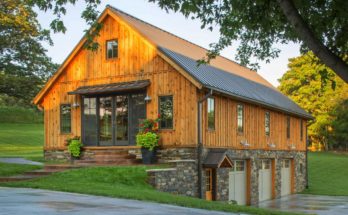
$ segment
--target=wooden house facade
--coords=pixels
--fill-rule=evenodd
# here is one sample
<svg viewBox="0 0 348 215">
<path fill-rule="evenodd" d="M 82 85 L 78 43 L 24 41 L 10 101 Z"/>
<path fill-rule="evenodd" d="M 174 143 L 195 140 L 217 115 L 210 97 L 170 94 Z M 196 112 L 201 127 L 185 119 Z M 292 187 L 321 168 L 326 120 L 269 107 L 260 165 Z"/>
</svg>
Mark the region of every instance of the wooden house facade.
<svg viewBox="0 0 348 215">
<path fill-rule="evenodd" d="M 204 56 L 207 50 L 112 7 L 108 6 L 98 19 L 104 25 L 97 40 L 101 47 L 95 52 L 84 49 L 84 38 L 80 41 L 57 71 L 35 98 L 34 103 L 44 110 L 45 134 L 44 150 L 46 158 L 62 158 L 67 156 L 66 139 L 76 136 L 80 136 L 86 152 L 93 153 L 99 150 L 126 150 L 133 151 L 139 149 L 135 143 L 135 136 L 138 130 L 139 120 L 146 118 L 155 119 L 160 114 L 165 117 L 160 123 L 160 146 L 159 155 L 161 161 L 184 159 L 200 160 L 201 168 L 199 189 L 205 198 L 214 200 L 234 200 L 242 204 L 254 204 L 261 200 L 277 197 L 304 189 L 306 177 L 306 125 L 311 116 L 291 101 L 255 72 L 225 58 L 219 56 L 208 65 L 197 66 L 196 61 Z M 221 194 L 218 190 L 224 189 L 217 184 L 220 172 L 213 167 L 205 168 L 203 162 L 215 153 L 217 157 L 221 155 L 215 150 L 223 150 L 232 171 L 225 176 L 227 193 Z M 285 189 L 281 185 L 283 172 L 287 179 Z M 241 182 L 245 189 L 241 191 L 234 190 Z M 211 186 L 203 186 L 207 181 L 214 182 Z M 236 197 L 237 192 L 246 193 L 241 197 Z M 197 154 L 200 143 L 202 151 Z"/>
</svg>

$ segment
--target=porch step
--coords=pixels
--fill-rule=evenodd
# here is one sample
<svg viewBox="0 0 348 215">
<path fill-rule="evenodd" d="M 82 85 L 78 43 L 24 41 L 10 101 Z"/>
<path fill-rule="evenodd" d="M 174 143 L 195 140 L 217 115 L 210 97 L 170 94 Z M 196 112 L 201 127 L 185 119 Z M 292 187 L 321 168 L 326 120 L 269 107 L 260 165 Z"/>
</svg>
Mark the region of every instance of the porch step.
<svg viewBox="0 0 348 215">
<path fill-rule="evenodd" d="M 51 171 L 62 171 L 70 169 L 79 168 L 79 167 L 74 165 L 68 164 L 49 164 L 44 166 L 44 170 Z"/>
<path fill-rule="evenodd" d="M 27 175 L 18 175 L 16 176 L 4 177 L 0 177 L 0 182 L 12 182 L 23 181 L 33 179 L 41 176 Z"/>
<path fill-rule="evenodd" d="M 43 169 L 42 170 L 38 170 L 26 172 L 25 171 L 24 175 L 31 176 L 45 176 L 49 175 L 53 173 L 60 172 L 63 170 L 61 169 L 53 169 L 49 170 Z"/>
</svg>

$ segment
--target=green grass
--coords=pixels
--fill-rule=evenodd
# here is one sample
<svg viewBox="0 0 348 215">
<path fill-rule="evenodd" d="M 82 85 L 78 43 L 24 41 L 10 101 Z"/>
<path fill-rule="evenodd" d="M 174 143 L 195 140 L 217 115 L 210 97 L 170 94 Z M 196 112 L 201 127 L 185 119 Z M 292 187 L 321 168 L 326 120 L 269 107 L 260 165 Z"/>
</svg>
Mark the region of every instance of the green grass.
<svg viewBox="0 0 348 215">
<path fill-rule="evenodd" d="M 8 123 L 0 123 L 0 157 L 22 157 L 31 159 L 36 160 L 42 160 L 43 156 L 43 144 L 44 138 L 43 131 L 44 133 L 43 124 L 30 124 Z"/>
<path fill-rule="evenodd" d="M 25 172 L 34 170 L 42 168 L 40 167 L 42 166 L 26 165 L 20 164 L 16 164 L 0 163 L 0 177 L 3 177 L 17 175 L 21 174 Z"/>
<path fill-rule="evenodd" d="M 221 202 L 211 202 L 199 199 L 171 194 L 157 191 L 148 184 L 146 183 L 147 177 L 144 166 L 135 166 L 133 167 L 93 167 L 71 170 L 64 172 L 57 173 L 53 175 L 42 178 L 29 181 L 0 184 L 1 186 L 18 187 L 27 187 L 79 193 L 96 195 L 132 199 L 177 205 L 187 207 L 198 208 L 231 212 L 243 212 L 253 214 L 269 215 L 284 214 L 293 214 L 289 213 L 244 206 L 231 205 Z"/>
<path fill-rule="evenodd" d="M 0 123 L 28 123 L 32 124 L 35 123 L 43 123 L 43 113 L 37 110 L 30 108 L 16 107 L 0 106 Z"/>
<path fill-rule="evenodd" d="M 348 196 L 348 154 L 339 154 L 327 152 L 314 152 L 309 154 L 308 160 L 309 162 L 309 189 L 302 193 L 321 195 Z"/>
</svg>

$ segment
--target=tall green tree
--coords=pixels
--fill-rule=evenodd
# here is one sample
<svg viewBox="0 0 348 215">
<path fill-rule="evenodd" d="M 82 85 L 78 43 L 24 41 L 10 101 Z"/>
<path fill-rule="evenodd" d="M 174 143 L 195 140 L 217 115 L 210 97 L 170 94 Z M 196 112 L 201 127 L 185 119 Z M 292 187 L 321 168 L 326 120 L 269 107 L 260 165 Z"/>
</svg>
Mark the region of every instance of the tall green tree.
<svg viewBox="0 0 348 215">
<path fill-rule="evenodd" d="M 37 20 L 37 15 L 27 1 L 23 0 L 2 0 L 0 3 L 0 102 L 4 105 L 14 105 L 16 104 L 30 106 L 30 101 L 47 79 L 57 67 L 46 54 L 46 51 L 42 45 L 42 42 L 46 42 L 51 43 L 48 31 L 42 29 Z"/>
<path fill-rule="evenodd" d="M 332 133 L 343 129 L 348 133 L 348 127 L 342 127 L 344 123 L 337 122 L 335 129 L 333 129 L 333 121 L 337 119 L 343 112 L 345 108 L 340 108 L 343 101 L 348 100 L 348 85 L 344 82 L 329 68 L 320 62 L 320 60 L 311 52 L 308 53 L 299 57 L 290 59 L 288 65 L 289 69 L 280 80 L 280 84 L 279 89 L 315 117 L 315 120 L 310 123 L 308 130 L 309 138 L 314 142 L 324 144 L 327 150 L 331 142 L 332 144 L 330 137 L 334 134 Z"/>
<path fill-rule="evenodd" d="M 221 50 L 231 45 L 234 41 L 239 40 L 240 44 L 237 49 L 236 59 L 243 65 L 248 65 L 256 69 L 258 68 L 257 63 L 249 61 L 251 56 L 267 61 L 278 56 L 280 50 L 275 48 L 274 44 L 293 42 L 301 44 L 303 53 L 310 50 L 325 64 L 346 82 L 348 82 L 348 64 L 343 61 L 343 56 L 348 53 L 348 1 L 342 0 L 231 0 L 147 0 L 159 5 L 163 10 L 179 12 L 188 17 L 200 20 L 202 24 L 201 27 L 210 29 L 219 28 L 220 38 L 216 43 L 211 44 L 211 49 L 206 58 L 201 60 L 206 62 L 218 55 Z M 65 31 L 64 23 L 60 19 L 66 12 L 66 5 L 70 3 L 75 4 L 78 0 L 62 0 L 58 1 L 46 0 L 29 0 L 43 10 L 53 10 L 56 17 L 52 22 L 51 27 L 56 31 Z M 100 0 L 84 0 L 87 5 L 81 15 L 93 29 L 92 31 L 86 31 L 88 40 L 93 49 L 96 45 L 91 38 L 99 34 L 100 26 L 95 23 L 98 13 L 96 6 L 100 4 Z"/>
</svg>

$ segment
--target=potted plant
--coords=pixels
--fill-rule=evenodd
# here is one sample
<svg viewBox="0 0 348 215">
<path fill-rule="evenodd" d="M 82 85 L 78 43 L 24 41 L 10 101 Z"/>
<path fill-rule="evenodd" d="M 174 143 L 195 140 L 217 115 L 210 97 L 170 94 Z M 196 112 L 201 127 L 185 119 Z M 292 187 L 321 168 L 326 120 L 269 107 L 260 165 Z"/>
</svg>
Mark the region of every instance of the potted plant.
<svg viewBox="0 0 348 215">
<path fill-rule="evenodd" d="M 158 145 L 159 140 L 158 129 L 158 123 L 160 119 L 161 118 L 158 118 L 154 120 L 152 119 L 147 119 L 143 120 L 141 124 L 139 126 L 139 132 L 136 136 L 136 140 L 137 146 L 141 146 L 142 160 L 144 164 L 150 164 L 155 162 L 156 160 L 156 149 Z"/>
<path fill-rule="evenodd" d="M 76 136 L 76 137 L 71 138 L 67 140 L 68 146 L 68 150 L 71 156 L 71 160 L 72 162 L 76 159 L 80 158 L 81 154 L 81 150 L 82 144 L 80 140 L 80 137 Z"/>
</svg>

